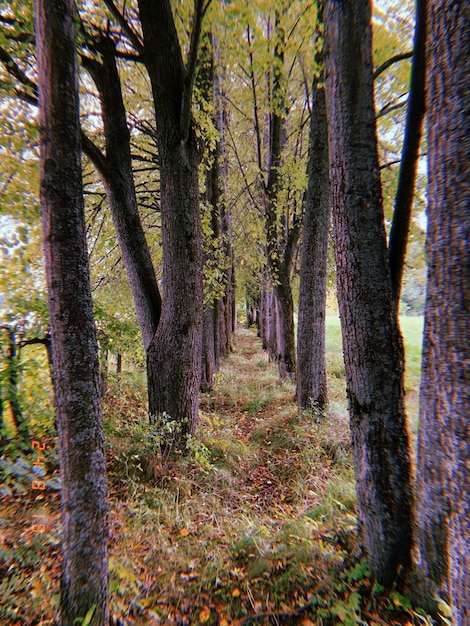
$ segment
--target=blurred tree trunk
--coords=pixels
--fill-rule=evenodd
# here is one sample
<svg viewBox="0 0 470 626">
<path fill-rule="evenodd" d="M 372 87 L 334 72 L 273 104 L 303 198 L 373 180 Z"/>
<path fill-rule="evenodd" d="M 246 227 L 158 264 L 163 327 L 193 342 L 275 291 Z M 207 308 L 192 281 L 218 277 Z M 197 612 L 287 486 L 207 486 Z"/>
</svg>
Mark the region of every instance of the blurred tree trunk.
<svg viewBox="0 0 470 626">
<path fill-rule="evenodd" d="M 78 80 L 75 55 L 75 4 L 70 0 L 58 3 L 53 0 L 36 0 L 36 25 L 39 97 L 41 216 L 54 364 L 55 397 L 58 421 L 63 527 L 63 561 L 60 608 L 62 626 L 72 626 L 92 609 L 91 626 L 108 626 L 108 579 L 107 556 L 108 528 L 108 497 L 101 410 L 99 398 L 99 371 L 98 348 L 94 323 L 86 243 L 82 188 L 78 88 Z"/>
<path fill-rule="evenodd" d="M 411 562 L 412 497 L 409 446 L 404 405 L 404 353 L 392 291 L 387 251 L 377 150 L 372 75 L 371 3 L 367 0 L 328 0 L 325 7 L 326 85 L 331 190 L 338 291 L 357 493 L 357 512 L 363 544 L 367 551 L 374 576 L 384 585 L 390 585 L 402 567 L 407 571 Z"/>
<path fill-rule="evenodd" d="M 470 487 L 468 470 L 470 458 L 468 410 L 470 398 L 469 386 L 470 340 L 470 278 L 468 252 L 470 192 L 469 181 L 470 167 L 468 97 L 470 90 L 470 40 L 468 3 L 459 1 L 449 4 L 439 0 L 430 0 L 428 9 L 429 29 L 428 35 L 429 57 L 428 151 L 429 157 L 428 224 L 426 247 L 428 259 L 428 281 L 426 303 L 420 399 L 420 419 L 418 453 L 418 496 L 417 517 L 418 571 L 425 576 L 428 606 L 433 606 L 436 594 L 451 598 L 453 625 L 466 626 L 470 623 L 470 590 L 469 586 L 470 556 L 468 541 L 470 530 Z"/>
</svg>

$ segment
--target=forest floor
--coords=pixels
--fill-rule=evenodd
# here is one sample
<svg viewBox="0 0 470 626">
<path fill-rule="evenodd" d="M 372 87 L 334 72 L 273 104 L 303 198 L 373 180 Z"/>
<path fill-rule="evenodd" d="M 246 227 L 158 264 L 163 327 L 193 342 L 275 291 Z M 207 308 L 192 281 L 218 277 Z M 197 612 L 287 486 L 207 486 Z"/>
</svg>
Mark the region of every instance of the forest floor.
<svg viewBox="0 0 470 626">
<path fill-rule="evenodd" d="M 337 341 L 328 355 L 330 405 L 326 412 L 296 410 L 293 383 L 279 380 L 275 364 L 270 364 L 254 331 L 238 329 L 232 354 L 223 362 L 211 393 L 201 395 L 200 422 L 187 456 L 166 456 L 158 433 L 148 427 L 142 379 L 127 373 L 112 379 L 104 403 L 111 514 L 110 574 L 111 610 L 115 624 L 129 625 L 160 624 L 199 625 L 294 624 L 328 626 L 337 624 L 381 626 L 430 624 L 397 589 L 385 590 L 373 583 L 358 543 L 355 512 L 355 494 L 348 425 L 344 401 L 344 371 Z M 0 623 L 10 626 L 52 624 L 57 605 L 60 570 L 60 528 L 58 491 L 53 490 L 56 468 L 52 454 L 48 466 L 50 488 L 44 492 L 40 519 L 45 528 L 43 533 L 31 533 L 34 510 L 30 490 L 3 496 L 0 559 L 0 593 L 3 597 Z M 416 391 L 414 381 L 410 385 L 411 403 Z"/>
</svg>

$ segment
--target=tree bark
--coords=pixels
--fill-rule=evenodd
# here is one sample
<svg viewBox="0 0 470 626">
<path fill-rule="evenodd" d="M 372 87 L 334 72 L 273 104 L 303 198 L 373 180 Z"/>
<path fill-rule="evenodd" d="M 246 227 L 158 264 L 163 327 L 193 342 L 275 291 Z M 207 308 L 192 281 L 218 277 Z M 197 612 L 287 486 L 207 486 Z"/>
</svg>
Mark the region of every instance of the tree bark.
<svg viewBox="0 0 470 626">
<path fill-rule="evenodd" d="M 200 153 L 192 120 L 190 107 L 197 39 L 193 35 L 187 72 L 184 67 L 179 43 L 169 1 L 139 0 L 140 17 L 144 39 L 144 59 L 151 83 L 157 124 L 157 140 L 160 163 L 163 269 L 163 303 L 160 324 L 148 350 L 149 410 L 152 419 L 165 413 L 179 424 L 177 437 L 170 445 L 184 448 L 187 434 L 194 432 L 197 423 L 201 364 L 203 297 L 202 272 L 202 231 L 200 217 L 198 171 Z M 196 9 L 201 10 L 202 2 L 198 1 Z M 196 30 L 199 22 L 195 19 Z"/>
<path fill-rule="evenodd" d="M 308 183 L 303 224 L 298 312 L 297 353 L 297 401 L 299 408 L 324 407 L 328 401 L 326 374 L 326 345 L 325 340 L 327 265 L 330 212 L 329 201 L 328 145 L 325 96 L 322 77 L 313 86 L 313 108 L 310 124 L 310 138 L 308 172 Z"/>
<path fill-rule="evenodd" d="M 61 625 L 71 626 L 95 606 L 90 625 L 103 626 L 108 625 L 108 581 L 107 558 L 108 524 L 108 498 L 101 410 L 99 399 L 99 372 L 98 349 L 94 323 L 86 243 L 82 188 L 78 91 L 75 51 L 75 6 L 72 1 L 36 0 L 36 22 L 41 150 L 40 154 L 41 216 L 54 364 L 55 397 L 58 419 L 63 531 L 63 566 L 61 586 Z"/>
<path fill-rule="evenodd" d="M 119 244 L 130 285 L 145 350 L 148 350 L 159 323 L 161 312 L 161 298 L 150 252 L 139 215 L 134 182 L 130 145 L 130 137 L 123 100 L 120 80 L 116 64 L 114 41 L 104 36 L 97 45 L 102 58 L 101 62 L 87 57 L 82 58 L 83 65 L 91 75 L 100 95 L 107 156 L 102 156 L 96 148 L 87 152 L 101 175 L 108 199 Z"/>
<path fill-rule="evenodd" d="M 429 47 L 428 161 L 428 225 L 426 246 L 428 263 L 428 273 L 422 365 L 418 459 L 417 543 L 419 555 L 418 566 L 427 581 L 428 601 L 431 606 L 433 594 L 450 595 L 455 626 L 467 626 L 470 622 L 470 592 L 469 585 L 470 555 L 468 544 L 470 525 L 470 487 L 468 471 L 470 456 L 468 416 L 470 345 L 470 277 L 468 257 L 470 193 L 469 182 L 470 152 L 469 148 L 470 120 L 468 113 L 468 95 L 470 91 L 470 40 L 468 3 L 461 1 L 446 3 L 441 0 L 430 0 L 428 9 L 429 29 L 427 42 Z"/>
<path fill-rule="evenodd" d="M 419 151 L 425 112 L 426 37 L 426 8 L 427 0 L 416 0 L 416 18 L 410 88 L 408 100 L 406 122 L 398 184 L 395 200 L 393 219 L 389 239 L 389 259 L 391 270 L 392 287 L 397 307 L 399 307 L 403 274 L 412 213 L 416 174 L 419 160 Z"/>
<path fill-rule="evenodd" d="M 357 513 L 363 544 L 367 551 L 374 576 L 381 584 L 390 585 L 401 567 L 409 569 L 411 561 L 412 495 L 410 480 L 411 472 L 403 386 L 404 356 L 392 291 L 387 253 L 376 140 L 372 74 L 371 4 L 368 0 L 327 0 L 325 11 L 326 85 L 331 190 L 339 304 L 343 338 L 343 346 L 357 491 Z"/>
</svg>

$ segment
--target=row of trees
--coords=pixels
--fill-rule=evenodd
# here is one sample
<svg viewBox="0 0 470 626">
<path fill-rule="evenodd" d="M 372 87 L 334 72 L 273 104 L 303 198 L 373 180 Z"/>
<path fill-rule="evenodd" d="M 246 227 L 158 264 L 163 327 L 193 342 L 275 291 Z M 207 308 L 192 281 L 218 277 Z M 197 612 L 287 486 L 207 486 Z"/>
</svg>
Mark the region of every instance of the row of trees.
<svg viewBox="0 0 470 626">
<path fill-rule="evenodd" d="M 332 209 L 338 288 L 361 533 L 376 579 L 387 585 L 412 569 L 413 540 L 420 550 L 423 598 L 430 607 L 433 591 L 451 592 L 459 625 L 469 616 L 464 567 L 469 554 L 460 551 L 465 531 L 465 460 L 468 456 L 463 418 L 444 417 L 428 397 L 437 386 L 423 386 L 417 526 L 421 530 L 415 535 L 410 456 L 404 408 L 404 356 L 397 315 L 423 109 L 425 17 L 433 19 L 427 41 L 445 41 L 446 32 L 463 26 L 464 10 L 457 2 L 454 22 L 440 25 L 437 8 L 418 2 L 411 94 L 401 176 L 390 245 L 387 249 L 377 144 L 373 84 L 371 6 L 366 0 L 318 2 L 317 7 L 276 3 L 272 10 L 261 3 L 255 10 L 195 0 L 190 31 L 184 36 L 188 15 L 178 22 L 168 1 L 139 0 L 137 5 L 119 7 L 111 0 L 89 12 L 85 6 L 77 23 L 73 3 L 38 0 L 36 8 L 37 83 L 8 50 L 2 49 L 2 59 L 23 100 L 39 105 L 41 149 L 41 213 L 52 341 L 65 530 L 62 623 L 72 623 L 94 605 L 93 624 L 107 623 L 106 543 L 107 507 L 98 377 L 99 368 L 86 243 L 80 151 L 87 155 L 102 179 L 132 294 L 146 355 L 150 420 L 173 419 L 179 426 L 171 446 L 183 446 L 196 425 L 200 386 L 209 388 L 219 357 L 229 350 L 233 323 L 233 253 L 229 169 L 232 160 L 243 180 L 242 195 L 262 218 L 259 236 L 267 256 L 259 298 L 262 337 L 283 376 L 295 376 L 296 368 L 291 280 L 293 260 L 304 213 L 299 311 L 298 406 L 324 405 L 327 401 L 324 332 L 329 214 Z M 130 78 L 124 62 L 146 67 L 154 118 L 150 123 L 138 106 L 128 114 L 119 72 Z M 79 126 L 76 44 L 83 65 L 99 96 L 103 138 L 96 134 L 96 121 Z M 160 228 L 163 267 L 162 298 L 139 208 L 139 197 L 149 198 Z M 214 26 L 224 11 L 236 11 L 247 62 L 231 69 L 231 48 L 222 49 L 223 33 Z M 452 463 L 438 453 L 426 462 L 435 423 L 447 419 Z M 232 100 L 223 66 L 235 76 L 239 71 L 251 94 L 250 116 Z M 436 313 L 441 311 L 431 288 L 427 297 L 426 342 L 447 337 Z M 305 62 L 287 46 L 303 18 L 315 25 L 305 42 Z M 449 242 L 437 255 L 444 271 L 429 277 L 441 294 L 456 234 L 449 228 Z M 454 360 L 455 340 L 466 329 L 464 308 L 458 309 L 442 368 Z M 138 161 L 149 180 L 141 184 L 132 151 L 136 133 L 153 141 L 157 152 L 142 143 Z M 232 140 L 227 102 L 238 112 L 239 131 L 245 127 L 246 135 L 239 144 Z M 449 191 L 431 186 L 430 216 L 438 215 Z M 308 183 L 305 199 L 305 176 L 302 172 L 304 126 L 310 129 Z M 292 85 L 308 85 L 307 63 L 312 73 L 313 108 L 309 114 L 310 97 L 301 100 Z M 457 393 L 463 411 L 465 387 L 457 387 L 455 367 L 447 376 L 446 394 Z M 429 145 L 437 156 L 436 172 L 447 175 L 446 146 Z M 254 56 L 265 47 L 269 70 L 260 78 Z M 438 81 L 432 82 L 440 121 L 447 116 Z M 464 187 L 453 204 L 456 224 L 463 224 Z M 245 144 L 255 151 L 254 167 L 247 171 L 240 156 Z M 435 361 L 425 354 L 425 377 L 437 375 Z M 429 230 L 428 250 L 437 247 L 437 230 Z M 442 56 L 449 63 L 457 46 L 450 46 Z M 8 12 L 0 19 L 7 27 L 13 20 Z M 455 280 L 456 302 L 464 282 Z M 434 506 L 445 491 L 453 497 Z M 457 242 L 452 263 L 462 254 Z M 456 568 L 443 567 L 451 559 Z M 433 451 L 443 444 L 433 440 Z M 457 166 L 466 167 L 463 155 Z"/>
</svg>

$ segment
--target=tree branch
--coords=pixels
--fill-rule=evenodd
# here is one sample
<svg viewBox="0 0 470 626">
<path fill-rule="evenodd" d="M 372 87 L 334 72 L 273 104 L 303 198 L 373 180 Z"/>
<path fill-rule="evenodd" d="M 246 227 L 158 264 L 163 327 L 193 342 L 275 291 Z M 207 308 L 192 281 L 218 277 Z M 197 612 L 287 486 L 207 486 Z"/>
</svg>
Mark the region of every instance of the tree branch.
<svg viewBox="0 0 470 626">
<path fill-rule="evenodd" d="M 105 4 L 115 19 L 121 27 L 123 32 L 128 38 L 139 54 L 143 54 L 143 44 L 138 35 L 131 27 L 125 18 L 121 13 L 112 0 L 104 0 Z"/>
<path fill-rule="evenodd" d="M 401 103 L 392 104 L 390 103 L 385 106 L 377 113 L 376 118 L 377 119 L 394 111 L 406 107 L 406 101 Z"/>
<path fill-rule="evenodd" d="M 247 39 L 250 50 L 249 54 L 250 64 L 250 76 L 253 100 L 254 117 L 256 138 L 258 170 L 263 181 L 263 185 L 266 186 L 262 172 L 261 136 L 260 129 L 257 98 L 256 85 L 254 72 L 253 55 L 251 44 L 251 34 L 249 24 L 247 27 Z"/>
<path fill-rule="evenodd" d="M 182 137 L 184 141 L 188 140 L 191 118 L 191 108 L 193 87 L 196 69 L 199 42 L 201 33 L 203 16 L 208 5 L 204 8 L 204 0 L 195 0 L 195 4 L 193 22 L 188 60 L 185 73 L 181 107 L 180 125 Z"/>
<path fill-rule="evenodd" d="M 111 174 L 109 167 L 107 158 L 91 139 L 86 135 L 82 129 L 80 131 L 80 140 L 83 153 L 89 158 L 103 179 L 109 180 Z"/>
<path fill-rule="evenodd" d="M 373 74 L 373 80 L 375 80 L 392 65 L 403 60 L 408 59 L 413 57 L 413 51 L 406 51 L 408 52 L 398 54 L 393 56 L 376 68 Z"/>
<path fill-rule="evenodd" d="M 33 96 L 37 99 L 38 92 L 36 84 L 32 81 L 13 59 L 11 56 L 4 48 L 0 47 L 0 62 L 2 62 L 10 75 L 15 78 L 24 86 L 33 91 Z"/>
</svg>

